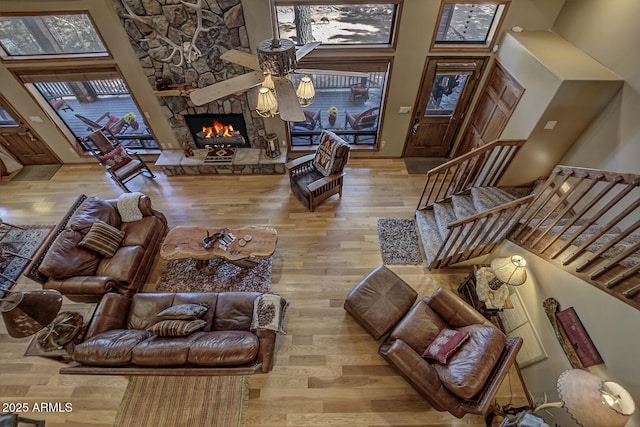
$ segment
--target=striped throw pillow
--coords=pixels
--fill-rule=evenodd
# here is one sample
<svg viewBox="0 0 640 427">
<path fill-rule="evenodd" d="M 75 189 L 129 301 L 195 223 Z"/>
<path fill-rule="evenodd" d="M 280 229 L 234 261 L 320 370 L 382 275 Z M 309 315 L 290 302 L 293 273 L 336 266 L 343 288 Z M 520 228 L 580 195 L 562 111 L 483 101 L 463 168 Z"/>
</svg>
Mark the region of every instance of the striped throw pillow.
<svg viewBox="0 0 640 427">
<path fill-rule="evenodd" d="M 93 224 L 90 229 L 83 239 L 78 244 L 78 246 L 94 251 L 106 257 L 112 257 L 120 246 L 125 234 L 124 232 L 98 219 Z"/>
<path fill-rule="evenodd" d="M 207 323 L 206 321 L 200 319 L 191 321 L 185 320 L 167 320 L 161 321 L 148 328 L 148 331 L 156 335 L 163 337 L 176 337 L 187 336 L 200 329 L 204 328 Z"/>
</svg>

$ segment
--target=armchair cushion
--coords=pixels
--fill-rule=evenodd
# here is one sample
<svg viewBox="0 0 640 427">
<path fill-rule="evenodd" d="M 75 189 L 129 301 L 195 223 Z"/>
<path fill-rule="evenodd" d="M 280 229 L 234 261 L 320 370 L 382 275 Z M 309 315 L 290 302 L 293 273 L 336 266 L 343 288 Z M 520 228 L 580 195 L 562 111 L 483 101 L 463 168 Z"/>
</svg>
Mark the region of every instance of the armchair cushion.
<svg viewBox="0 0 640 427">
<path fill-rule="evenodd" d="M 440 379 L 446 388 L 454 394 L 464 399 L 470 399 L 478 393 L 484 387 L 491 372 L 500 358 L 506 343 L 506 336 L 494 326 L 476 325 L 471 325 L 458 329 L 469 334 L 469 338 L 456 353 L 451 356 L 447 364 L 435 363 L 433 365 Z"/>
<path fill-rule="evenodd" d="M 447 364 L 447 359 L 459 349 L 469 337 L 469 333 L 464 331 L 457 331 L 446 328 L 441 330 L 434 340 L 429 344 L 422 355 L 424 357 L 436 360 L 444 364 Z"/>
<path fill-rule="evenodd" d="M 427 302 L 429 298 L 422 298 L 416 304 L 392 331 L 388 340 L 402 340 L 414 350 L 419 356 L 423 354 L 425 347 L 433 341 L 442 329 L 449 327 L 431 308 Z"/>
<path fill-rule="evenodd" d="M 114 227 L 119 228 L 121 224 L 120 217 L 114 205 L 107 201 L 96 196 L 92 196 L 86 198 L 75 211 L 68 222 L 68 227 L 85 235 L 90 229 L 95 221 L 98 219 Z"/>
<path fill-rule="evenodd" d="M 53 244 L 41 263 L 39 269 L 40 272 L 50 278 L 58 280 L 64 279 L 75 276 L 92 276 L 96 271 L 101 258 L 97 253 L 78 246 L 84 236 L 80 232 L 69 229 L 64 229 L 56 238 Z"/>
<path fill-rule="evenodd" d="M 112 257 L 120 246 L 125 234 L 118 229 L 98 219 L 94 223 L 89 231 L 85 236 L 78 244 L 78 246 L 91 250 L 106 257 Z"/>
</svg>

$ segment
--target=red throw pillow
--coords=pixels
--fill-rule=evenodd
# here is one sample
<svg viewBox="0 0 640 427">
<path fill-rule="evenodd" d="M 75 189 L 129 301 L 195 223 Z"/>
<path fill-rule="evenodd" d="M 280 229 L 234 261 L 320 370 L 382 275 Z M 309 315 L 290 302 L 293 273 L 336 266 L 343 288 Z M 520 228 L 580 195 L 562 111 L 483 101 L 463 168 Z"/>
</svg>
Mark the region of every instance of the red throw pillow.
<svg viewBox="0 0 640 427">
<path fill-rule="evenodd" d="M 441 330 L 437 336 L 425 350 L 422 357 L 433 359 L 445 364 L 450 355 L 456 352 L 469 337 L 469 333 L 461 331 L 457 331 L 445 328 Z"/>
<path fill-rule="evenodd" d="M 113 169 L 117 169 L 131 161 L 133 159 L 126 152 L 122 146 L 119 146 L 107 154 L 99 157 L 101 161 Z"/>
</svg>

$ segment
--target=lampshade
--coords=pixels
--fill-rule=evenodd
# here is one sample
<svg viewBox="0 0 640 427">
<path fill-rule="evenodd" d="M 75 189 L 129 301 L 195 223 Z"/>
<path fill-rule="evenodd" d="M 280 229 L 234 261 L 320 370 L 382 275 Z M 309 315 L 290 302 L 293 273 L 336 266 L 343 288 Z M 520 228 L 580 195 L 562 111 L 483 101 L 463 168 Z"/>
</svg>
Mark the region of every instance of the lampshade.
<svg viewBox="0 0 640 427">
<path fill-rule="evenodd" d="M 266 87 L 260 87 L 258 94 L 258 97 L 256 111 L 260 116 L 265 117 L 273 117 L 278 114 L 278 104 L 274 94 L 272 90 Z"/>
<path fill-rule="evenodd" d="M 271 74 L 266 73 L 263 81 L 261 85 L 264 87 L 268 88 L 272 90 L 275 90 L 275 85 Z"/>
<path fill-rule="evenodd" d="M 514 256 L 494 259 L 491 263 L 491 269 L 498 280 L 513 286 L 522 285 L 526 279 L 526 261 L 523 257 L 516 255 L 512 255 Z"/>
<path fill-rule="evenodd" d="M 307 106 L 313 103 L 313 99 L 315 95 L 315 90 L 311 78 L 305 75 L 301 80 L 296 92 L 299 101 L 302 106 Z"/>
<path fill-rule="evenodd" d="M 7 331 L 12 337 L 21 338 L 29 336 L 39 331 L 48 325 L 57 316 L 62 304 L 62 295 L 57 291 L 29 291 L 27 292 L 12 292 L 4 299 L 0 303 L 0 309 Z"/>
<path fill-rule="evenodd" d="M 583 370 L 577 369 L 573 369 L 563 372 L 559 377 L 557 383 L 558 392 L 563 405 L 575 421 L 582 427 L 623 427 L 628 419 L 635 411 L 635 404 L 630 394 L 621 386 L 614 382 L 606 380 Z"/>
</svg>

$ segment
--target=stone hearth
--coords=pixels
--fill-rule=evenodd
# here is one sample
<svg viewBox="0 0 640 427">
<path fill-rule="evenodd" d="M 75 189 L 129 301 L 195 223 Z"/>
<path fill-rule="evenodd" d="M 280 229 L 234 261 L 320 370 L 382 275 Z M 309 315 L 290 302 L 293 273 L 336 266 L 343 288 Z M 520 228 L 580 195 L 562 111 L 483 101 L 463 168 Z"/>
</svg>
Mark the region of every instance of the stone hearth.
<svg viewBox="0 0 640 427">
<path fill-rule="evenodd" d="M 279 157 L 274 159 L 266 158 L 264 150 L 253 148 L 237 148 L 232 164 L 205 164 L 204 161 L 207 153 L 206 149 L 193 150 L 195 155 L 187 158 L 182 150 L 164 150 L 155 163 L 167 176 L 188 175 L 215 174 L 284 174 L 287 154 L 285 149 Z"/>
</svg>

